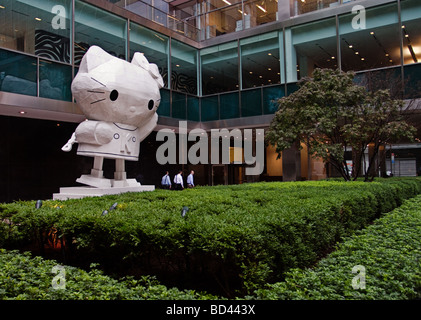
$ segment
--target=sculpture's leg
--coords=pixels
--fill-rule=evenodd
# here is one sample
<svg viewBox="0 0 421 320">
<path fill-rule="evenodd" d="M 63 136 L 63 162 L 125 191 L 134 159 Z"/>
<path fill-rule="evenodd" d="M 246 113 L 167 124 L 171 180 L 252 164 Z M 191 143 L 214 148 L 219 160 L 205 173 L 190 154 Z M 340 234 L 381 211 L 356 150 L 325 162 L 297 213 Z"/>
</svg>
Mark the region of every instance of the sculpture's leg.
<svg viewBox="0 0 421 320">
<path fill-rule="evenodd" d="M 114 175 L 114 179 L 117 180 L 126 180 L 125 164 L 125 160 L 123 159 L 116 159 L 116 163 Z"/>
<path fill-rule="evenodd" d="M 107 188 L 111 187 L 111 181 L 108 179 L 104 178 L 103 173 L 103 163 L 104 157 L 100 156 L 95 156 L 94 158 L 94 162 L 93 167 L 91 170 L 91 174 L 89 175 L 83 175 L 79 178 L 76 181 L 80 183 L 99 188 Z"/>
<path fill-rule="evenodd" d="M 91 175 L 94 177 L 99 178 L 103 178 L 103 162 L 104 158 L 100 156 L 95 156 L 94 159 L 93 169 L 91 169 Z"/>
</svg>

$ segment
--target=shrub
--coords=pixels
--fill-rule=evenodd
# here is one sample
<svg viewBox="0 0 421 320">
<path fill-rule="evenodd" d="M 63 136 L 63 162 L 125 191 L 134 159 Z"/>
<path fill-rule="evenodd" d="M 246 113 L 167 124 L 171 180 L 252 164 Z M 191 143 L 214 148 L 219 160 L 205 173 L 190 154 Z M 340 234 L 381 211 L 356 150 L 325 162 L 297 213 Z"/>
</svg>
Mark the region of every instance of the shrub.
<svg viewBox="0 0 421 320">
<path fill-rule="evenodd" d="M 255 296 L 248 298 L 267 299 L 294 299 L 317 300 L 324 299 L 329 300 L 352 299 L 398 300 L 417 299 L 421 298 L 421 240 L 420 236 L 421 224 L 421 195 L 407 201 L 399 208 L 379 219 L 372 225 L 348 238 L 331 254 L 326 258 L 321 260 L 314 269 L 301 270 L 296 268 L 288 271 L 284 281 L 269 285 L 268 288 L 257 290 Z M 363 266 L 365 270 L 365 288 L 356 282 L 353 287 L 353 279 L 359 276 L 351 271 L 356 266 Z"/>
<path fill-rule="evenodd" d="M 57 281 L 61 288 L 53 287 L 57 273 L 52 270 L 59 264 L 55 261 L 44 259 L 40 257 L 31 257 L 29 251 L 22 254 L 16 251 L 8 251 L 0 248 L 0 300 L 12 299 L 21 300 L 159 300 L 172 300 L 177 299 L 190 300 L 215 299 L 215 297 L 204 293 L 200 293 L 190 290 L 181 291 L 175 288 L 168 289 L 149 276 L 138 280 L 131 278 L 125 278 L 118 280 L 106 276 L 99 269 L 93 269 L 88 272 L 71 266 L 64 266 L 63 282 Z"/>
</svg>

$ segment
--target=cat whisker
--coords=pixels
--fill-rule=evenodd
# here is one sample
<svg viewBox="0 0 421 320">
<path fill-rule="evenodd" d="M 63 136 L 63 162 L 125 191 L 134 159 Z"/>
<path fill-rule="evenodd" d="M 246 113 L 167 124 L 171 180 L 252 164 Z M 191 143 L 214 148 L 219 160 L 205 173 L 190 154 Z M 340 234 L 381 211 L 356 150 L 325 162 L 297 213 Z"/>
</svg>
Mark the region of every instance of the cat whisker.
<svg viewBox="0 0 421 320">
<path fill-rule="evenodd" d="M 106 94 L 104 93 L 106 92 L 92 90 L 87 90 L 87 92 L 96 93 Z"/>
<path fill-rule="evenodd" d="M 105 87 L 106 87 L 106 85 L 97 80 L 92 77 L 91 78 L 92 80 L 96 82 Z"/>
<path fill-rule="evenodd" d="M 105 98 L 103 99 L 101 99 L 90 103 L 92 106 L 92 104 L 106 100 Z"/>
</svg>

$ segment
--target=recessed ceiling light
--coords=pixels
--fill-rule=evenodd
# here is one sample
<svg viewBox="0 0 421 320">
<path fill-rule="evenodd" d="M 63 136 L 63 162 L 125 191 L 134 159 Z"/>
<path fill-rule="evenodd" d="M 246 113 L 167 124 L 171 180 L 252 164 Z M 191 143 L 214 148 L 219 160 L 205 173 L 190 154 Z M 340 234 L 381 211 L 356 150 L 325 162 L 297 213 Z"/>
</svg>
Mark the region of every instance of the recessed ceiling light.
<svg viewBox="0 0 421 320">
<path fill-rule="evenodd" d="M 26 112 L 24 111 L 19 111 L 20 114 L 26 114 Z"/>
</svg>

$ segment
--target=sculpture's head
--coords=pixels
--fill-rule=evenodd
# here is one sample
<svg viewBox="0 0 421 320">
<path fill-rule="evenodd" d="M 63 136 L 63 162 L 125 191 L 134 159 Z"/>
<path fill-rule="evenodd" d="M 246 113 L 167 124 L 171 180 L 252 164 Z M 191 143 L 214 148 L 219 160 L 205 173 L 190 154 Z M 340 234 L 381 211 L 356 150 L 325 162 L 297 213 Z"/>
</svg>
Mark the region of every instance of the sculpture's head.
<svg viewBox="0 0 421 320">
<path fill-rule="evenodd" d="M 163 80 L 156 65 L 149 63 L 142 53 L 136 52 L 131 63 L 113 56 L 96 46 L 91 46 L 82 59 L 79 70 L 72 83 L 71 89 L 77 103 L 88 119 L 120 123 L 140 127 L 157 120 L 156 112 L 160 102 L 160 94 L 159 89 L 163 87 Z"/>
</svg>

